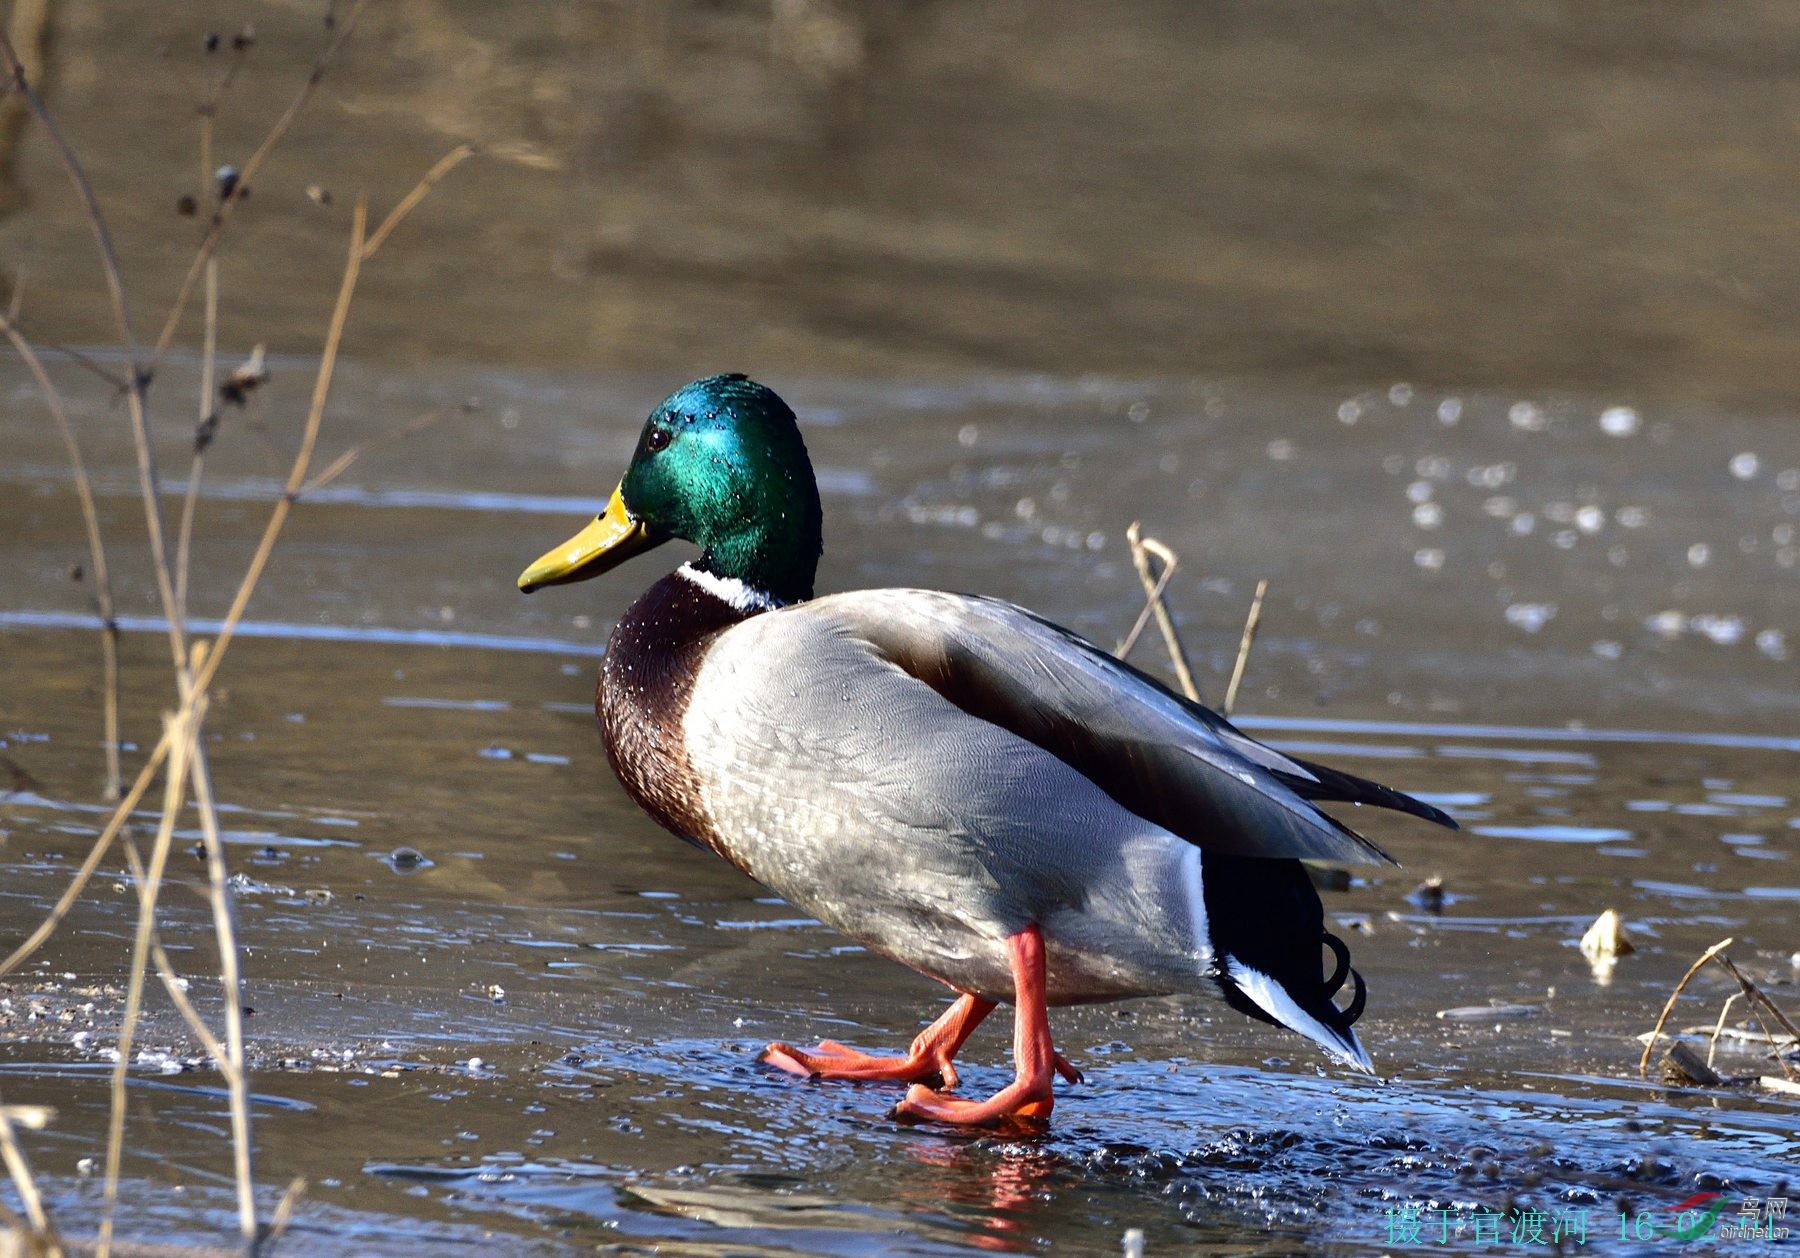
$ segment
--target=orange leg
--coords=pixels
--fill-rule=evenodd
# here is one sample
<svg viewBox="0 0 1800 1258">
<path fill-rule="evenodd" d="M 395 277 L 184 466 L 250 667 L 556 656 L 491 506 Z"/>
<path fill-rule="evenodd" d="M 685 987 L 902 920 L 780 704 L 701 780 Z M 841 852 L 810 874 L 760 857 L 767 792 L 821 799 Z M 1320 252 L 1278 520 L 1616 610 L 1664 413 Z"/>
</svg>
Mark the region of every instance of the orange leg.
<svg viewBox="0 0 1800 1258">
<path fill-rule="evenodd" d="M 932 1024 L 915 1038 L 906 1057 L 879 1057 L 865 1054 L 835 1041 L 824 1041 L 813 1050 L 801 1050 L 784 1043 L 770 1043 L 760 1059 L 789 1073 L 816 1078 L 920 1082 L 935 1079 L 943 1089 L 954 1089 L 959 1079 L 951 1059 L 985 1017 L 995 1008 L 994 1002 L 964 993 Z"/>
<path fill-rule="evenodd" d="M 916 1083 L 893 1109 L 894 1116 L 913 1116 L 964 1125 L 984 1125 L 1019 1119 L 1040 1122 L 1049 1118 L 1053 1109 L 1052 1080 L 1055 1073 L 1074 1074 L 1073 1069 L 1056 1054 L 1051 1039 L 1046 1001 L 1044 945 L 1040 931 L 1034 925 L 1007 940 L 1015 991 L 1014 1053 L 1016 1072 L 1015 1081 L 987 1100 L 978 1102 L 951 1097 Z"/>
</svg>

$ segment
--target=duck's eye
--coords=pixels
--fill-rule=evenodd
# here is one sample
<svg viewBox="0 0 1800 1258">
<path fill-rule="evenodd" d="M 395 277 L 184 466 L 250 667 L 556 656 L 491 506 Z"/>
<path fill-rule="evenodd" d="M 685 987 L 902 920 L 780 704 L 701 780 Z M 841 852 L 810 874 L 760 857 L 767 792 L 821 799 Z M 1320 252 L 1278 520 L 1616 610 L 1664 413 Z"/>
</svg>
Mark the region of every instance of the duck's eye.
<svg viewBox="0 0 1800 1258">
<path fill-rule="evenodd" d="M 656 453 L 670 445 L 671 435 L 667 429 L 652 428 L 646 438 L 646 448 L 649 453 Z"/>
</svg>

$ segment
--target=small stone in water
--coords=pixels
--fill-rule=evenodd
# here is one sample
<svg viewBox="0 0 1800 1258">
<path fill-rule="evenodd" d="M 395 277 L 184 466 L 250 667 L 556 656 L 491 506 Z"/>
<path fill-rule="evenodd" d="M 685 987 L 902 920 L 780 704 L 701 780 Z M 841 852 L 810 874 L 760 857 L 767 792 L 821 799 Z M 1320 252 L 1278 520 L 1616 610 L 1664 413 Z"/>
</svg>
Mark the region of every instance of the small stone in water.
<svg viewBox="0 0 1800 1258">
<path fill-rule="evenodd" d="M 1635 951 L 1635 946 L 1626 934 L 1620 914 L 1614 909 L 1609 908 L 1602 913 L 1582 936 L 1579 947 L 1584 957 L 1591 961 L 1615 958 Z"/>
</svg>

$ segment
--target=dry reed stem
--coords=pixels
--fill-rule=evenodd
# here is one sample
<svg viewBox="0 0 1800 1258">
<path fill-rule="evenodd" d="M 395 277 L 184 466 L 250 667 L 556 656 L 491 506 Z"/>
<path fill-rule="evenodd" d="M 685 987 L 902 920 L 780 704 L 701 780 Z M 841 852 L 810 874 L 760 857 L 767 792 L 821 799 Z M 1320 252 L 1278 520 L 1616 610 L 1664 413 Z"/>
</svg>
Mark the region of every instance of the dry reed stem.
<svg viewBox="0 0 1800 1258">
<path fill-rule="evenodd" d="M 1238 652 L 1221 709 L 1222 715 L 1229 717 L 1233 712 L 1250 653 L 1258 631 L 1265 598 L 1269 584 L 1268 579 L 1260 579 L 1257 585 L 1241 639 Z"/>
<path fill-rule="evenodd" d="M 188 998 L 182 985 L 185 981 L 176 970 L 160 940 L 160 932 L 153 932 L 151 940 L 151 958 L 166 992 L 182 1017 L 225 1076 L 229 1078 L 229 1054 Z M 141 905 L 147 880 L 145 868 L 135 845 L 128 838 L 121 844 Z"/>
<path fill-rule="evenodd" d="M 1775 1041 L 1775 1037 L 1758 1011 L 1758 1005 L 1766 1010 L 1789 1035 L 1795 1045 L 1800 1046 L 1800 1032 L 1760 989 L 1741 972 L 1728 956 L 1721 954 L 1716 959 L 1738 983 L 1748 1006 L 1773 1047 L 1772 1054 L 1785 1077 L 1791 1081 L 1797 1077 L 1787 1063 L 1782 1049 Z"/>
<path fill-rule="evenodd" d="M 10 973 L 37 951 L 55 932 L 97 869 L 107 850 L 143 797 L 169 752 L 169 736 L 166 730 L 130 788 L 119 802 L 69 885 L 43 920 L 0 964 L 0 978 Z"/>
<path fill-rule="evenodd" d="M 190 695 L 180 710 L 165 716 L 165 730 L 170 748 L 161 817 L 140 894 L 140 907 L 128 975 L 126 1000 L 117 1043 L 117 1056 L 111 1082 L 111 1106 L 106 1153 L 102 1213 L 97 1250 L 98 1258 L 107 1258 L 110 1250 L 123 1146 L 131 1050 L 140 1014 L 156 905 L 171 848 L 176 819 L 183 803 L 189 751 L 194 744 L 194 731 L 204 715 L 206 700 L 203 693 Z"/>
<path fill-rule="evenodd" d="M 217 338 L 218 282 L 217 257 L 208 260 L 205 270 L 204 334 L 195 443 L 178 530 L 175 577 L 176 600 L 184 617 L 188 610 L 188 590 L 193 526 L 207 449 L 211 438 L 201 438 L 209 420 L 217 414 L 213 397 Z"/>
<path fill-rule="evenodd" d="M 20 334 L 13 319 L 0 315 L 0 327 L 35 378 L 58 429 L 71 464 L 86 531 L 96 604 L 102 623 L 101 633 L 103 672 L 103 726 L 105 769 L 103 796 L 108 802 L 118 800 L 121 787 L 118 677 L 118 635 L 110 577 L 96 503 L 81 450 L 60 395 L 32 345 Z"/>
<path fill-rule="evenodd" d="M 153 372 L 166 356 L 205 263 L 216 251 L 226 225 L 259 170 L 286 134 L 324 77 L 327 68 L 354 29 L 367 1 L 358 0 L 343 19 L 335 24 L 334 34 L 316 60 L 303 85 L 252 155 L 240 169 L 238 180 L 228 195 L 223 198 L 191 265 L 182 282 L 151 356 L 150 367 Z"/>
<path fill-rule="evenodd" d="M 1190 701 L 1199 702 L 1200 696 L 1172 619 L 1161 596 L 1179 563 L 1175 552 L 1156 539 L 1143 536 L 1140 523 L 1135 521 L 1126 529 L 1133 562 L 1146 595 L 1146 610 L 1153 615 L 1163 638 L 1182 691 Z M 1154 556 L 1164 565 L 1160 578 L 1151 575 L 1150 556 Z M 1134 643 L 1142 625 L 1143 617 L 1140 613 L 1139 622 L 1127 642 Z M 1130 646 L 1122 646 L 1120 657 Z"/>
<path fill-rule="evenodd" d="M 1709 1068 L 1713 1068 L 1717 1044 L 1722 1032 L 1731 1007 L 1744 994 L 1740 992 L 1729 995 L 1723 1004 L 1710 1037 L 1706 1064 Z"/>
<path fill-rule="evenodd" d="M 252 1174 L 252 1139 L 247 1077 L 244 1062 L 244 1042 L 242 986 L 237 940 L 223 842 L 220 834 L 207 759 L 203 745 L 196 740 L 190 760 L 190 772 L 208 865 L 208 897 L 212 908 L 224 1001 L 227 1060 L 220 1064 L 228 1086 L 240 1228 L 247 1243 L 255 1242 L 256 1214 Z"/>
<path fill-rule="evenodd" d="M 17 1106 L 0 1104 L 0 1159 L 4 1159 L 7 1175 L 11 1175 L 20 1200 L 25 1208 L 25 1220 L 31 1224 L 32 1237 L 50 1254 L 63 1254 L 63 1243 L 43 1206 L 43 1199 L 25 1153 L 18 1143 L 18 1133 L 13 1130 Z"/>
<path fill-rule="evenodd" d="M 1697 972 L 1711 959 L 1735 941 L 1729 937 L 1707 949 L 1689 968 L 1670 995 L 1657 1021 L 1645 1046 L 1639 1065 L 1640 1078 L 1646 1077 L 1652 1053 L 1680 995 Z"/>
<path fill-rule="evenodd" d="M 193 682 L 194 691 L 203 692 L 212 680 L 267 563 L 300 488 L 304 485 L 333 377 L 338 350 L 362 262 L 367 214 L 366 200 L 358 200 L 353 214 L 351 242 L 347 261 L 329 325 L 301 443 L 283 491 L 273 507 L 263 533 L 205 661 Z"/>
<path fill-rule="evenodd" d="M 163 530 L 153 452 L 150 441 L 146 391 L 149 378 L 141 364 L 115 245 L 91 184 L 81 164 L 27 78 L 25 67 L 7 36 L 0 31 L 0 59 L 5 62 L 15 88 L 45 132 L 84 209 L 97 249 L 129 371 L 125 394 L 136 450 L 140 493 L 142 497 L 150 548 L 156 571 L 158 590 L 168 624 L 168 635 L 177 679 L 186 681 L 185 630 L 176 605 Z"/>
<path fill-rule="evenodd" d="M 465 160 L 474 155 L 474 147 L 466 143 L 457 146 L 439 160 L 387 216 L 370 237 L 364 249 L 363 260 L 370 261 L 392 232 L 424 198 L 439 181 Z"/>
</svg>

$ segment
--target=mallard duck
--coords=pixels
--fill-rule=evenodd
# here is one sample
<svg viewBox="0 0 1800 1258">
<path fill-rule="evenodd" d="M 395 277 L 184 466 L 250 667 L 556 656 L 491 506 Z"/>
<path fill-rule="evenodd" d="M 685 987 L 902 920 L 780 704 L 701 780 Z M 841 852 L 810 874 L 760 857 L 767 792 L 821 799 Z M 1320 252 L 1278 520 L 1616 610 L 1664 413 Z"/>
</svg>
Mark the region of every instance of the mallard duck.
<svg viewBox="0 0 1800 1258">
<path fill-rule="evenodd" d="M 1321 800 L 1380 806 L 1454 827 L 1442 812 L 1396 791 L 1271 749 L 1070 631 L 998 599 L 911 588 L 814 595 L 822 506 L 795 413 L 771 390 L 736 373 L 701 379 L 675 392 L 649 415 L 629 466 L 600 516 L 519 576 L 522 591 L 594 577 L 674 537 L 698 545 L 700 554 L 648 588 L 611 632 L 595 700 L 607 757 L 626 791 L 662 827 L 718 855 L 821 922 L 955 990 L 957 998 L 899 1057 L 876 1057 L 830 1041 L 809 1049 L 773 1042 L 761 1059 L 787 1072 L 813 1077 L 910 1082 L 894 1113 L 967 1125 L 1048 1118 L 1054 1077 L 1081 1078 L 1053 1046 L 1047 1007 L 1161 994 L 1207 992 L 1250 1017 L 1303 1034 L 1346 1065 L 1373 1073 L 1353 1027 L 1367 995 L 1344 944 L 1329 933 L 1303 861 L 1389 863 L 1381 848 L 1317 807 Z M 955 1053 L 999 1003 L 1014 1005 L 1015 1080 L 986 1101 L 956 1098 Z M 1333 999 L 1348 978 L 1354 993 L 1342 1007 Z"/>
</svg>

